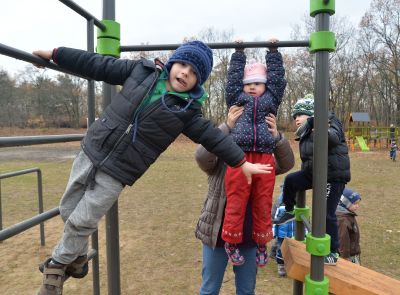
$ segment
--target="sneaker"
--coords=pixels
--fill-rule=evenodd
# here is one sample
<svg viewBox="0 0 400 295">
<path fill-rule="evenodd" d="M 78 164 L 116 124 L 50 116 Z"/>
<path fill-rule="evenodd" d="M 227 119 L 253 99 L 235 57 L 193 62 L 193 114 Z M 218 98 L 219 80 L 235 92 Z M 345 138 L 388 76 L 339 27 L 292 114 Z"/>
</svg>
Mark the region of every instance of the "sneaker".
<svg viewBox="0 0 400 295">
<path fill-rule="evenodd" d="M 258 245 L 257 247 L 256 258 L 256 262 L 257 266 L 261 268 L 266 266 L 267 262 L 268 262 L 268 258 L 267 249 L 265 245 Z"/>
<path fill-rule="evenodd" d="M 283 215 L 277 217 L 277 219 L 275 219 L 274 218 L 273 223 L 279 225 L 284 224 L 295 219 L 294 210 L 290 211 L 286 211 Z"/>
<path fill-rule="evenodd" d="M 63 285 L 66 279 L 66 265 L 62 264 L 54 263 L 50 257 L 43 264 L 43 281 L 42 285 L 37 294 L 38 295 L 62 295 Z"/>
<path fill-rule="evenodd" d="M 327 265 L 336 265 L 337 261 L 339 256 L 338 253 L 331 252 L 331 253 L 324 257 L 324 264 Z"/>
<path fill-rule="evenodd" d="M 278 264 L 277 266 L 277 270 L 279 277 L 286 277 L 287 274 L 285 269 L 284 264 Z"/>
<path fill-rule="evenodd" d="M 88 263 L 87 255 L 82 255 L 84 256 L 80 256 L 70 264 L 68 266 L 67 264 L 66 272 L 66 276 L 65 280 L 69 278 L 70 276 L 74 278 L 78 278 L 79 279 L 85 277 L 88 273 L 89 268 Z M 45 262 L 39 265 L 39 270 L 43 273 L 46 261 Z"/>
<path fill-rule="evenodd" d="M 226 241 L 224 247 L 229 259 L 232 263 L 234 265 L 238 266 L 243 265 L 245 261 L 244 257 L 240 254 L 238 247 L 237 248 L 236 244 L 232 244 L 227 242 Z"/>
<path fill-rule="evenodd" d="M 87 255 L 82 255 L 84 256 L 80 256 L 67 266 L 66 270 L 66 274 L 71 277 L 80 279 L 81 278 L 85 277 L 88 273 L 89 268 Z"/>
</svg>

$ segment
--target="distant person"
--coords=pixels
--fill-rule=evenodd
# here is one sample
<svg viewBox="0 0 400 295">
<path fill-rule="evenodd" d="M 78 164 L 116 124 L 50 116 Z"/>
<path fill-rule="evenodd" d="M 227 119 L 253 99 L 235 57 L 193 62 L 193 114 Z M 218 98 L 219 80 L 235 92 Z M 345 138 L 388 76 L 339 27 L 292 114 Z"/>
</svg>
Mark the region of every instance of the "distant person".
<svg viewBox="0 0 400 295">
<path fill-rule="evenodd" d="M 238 119 L 231 133 L 235 141 L 244 151 L 248 162 L 268 164 L 274 167 L 275 160 L 273 154 L 277 142 L 265 122 L 265 116 L 276 116 L 283 97 L 286 84 L 282 55 L 278 51 L 276 46 L 268 48 L 265 58 L 265 64 L 252 60 L 246 64 L 246 56 L 243 48 L 237 48 L 231 57 L 227 75 L 226 96 L 226 102 L 229 108 L 234 105 L 243 106 L 244 110 L 242 115 Z M 225 242 L 225 249 L 230 261 L 235 265 L 242 265 L 244 261 L 244 256 L 240 254 L 238 246 L 243 240 L 243 225 L 247 204 L 251 195 L 252 200 L 253 224 L 252 237 L 257 245 L 257 252 L 256 259 L 258 267 L 264 267 L 267 262 L 267 242 L 273 239 L 271 216 L 272 197 L 275 183 L 275 171 L 271 170 L 271 174 L 266 174 L 255 177 L 249 186 L 243 174 L 240 170 L 228 167 L 225 176 L 225 188 L 227 200 L 225 211 L 225 217 L 222 229 L 222 238 Z M 272 43 L 278 41 L 274 39 Z"/>
<path fill-rule="evenodd" d="M 340 257 L 353 262 L 353 263 L 360 264 L 361 262 L 360 256 L 361 252 L 360 243 L 360 232 L 356 217 L 357 216 L 356 212 L 359 208 L 361 200 L 361 198 L 359 194 L 348 188 L 345 188 L 342 195 L 336 211 L 338 222 L 339 239 L 340 241 L 339 253 Z"/>
<path fill-rule="evenodd" d="M 192 41 L 179 46 L 165 65 L 158 61 L 120 59 L 70 48 L 62 47 L 51 50 L 32 52 L 37 56 L 53 61 L 63 69 L 82 76 L 116 85 L 123 85 L 122 89 L 113 99 L 100 118 L 93 123 L 81 143 L 81 151 L 74 161 L 69 181 L 60 203 L 60 215 L 65 223 L 63 236 L 50 257 L 39 267 L 43 272 L 43 282 L 38 295 L 61 295 L 66 276 L 81 278 L 87 274 L 88 266 L 87 262 L 88 238 L 97 228 L 99 220 L 103 217 L 118 198 L 123 188 L 134 184 L 181 133 L 202 144 L 228 164 L 240 168 L 249 180 L 254 173 L 269 173 L 270 166 L 247 162 L 244 152 L 225 134 L 202 116 L 201 108 L 207 94 L 202 86 L 208 78 L 213 66 L 213 55 L 211 49 L 201 41 Z"/>
<path fill-rule="evenodd" d="M 346 183 L 350 181 L 350 163 L 347 146 L 342 124 L 335 114 L 331 112 L 328 115 L 327 129 L 328 137 L 328 149 L 327 176 L 326 199 L 327 204 L 326 217 L 326 231 L 330 236 L 330 253 L 324 257 L 324 263 L 328 265 L 336 265 L 339 245 L 337 221 L 335 212 L 339 201 Z M 287 175 L 284 181 L 283 192 L 283 200 L 286 210 L 285 214 L 274 220 L 274 223 L 280 225 L 295 219 L 294 209 L 296 194 L 299 191 L 304 191 L 313 188 L 312 180 L 313 176 L 314 112 L 314 100 L 312 95 L 309 95 L 297 101 L 293 108 L 292 115 L 295 121 L 297 128 L 295 134 L 299 144 L 300 157 L 302 161 L 301 170 Z"/>
<path fill-rule="evenodd" d="M 398 146 L 397 148 L 397 144 L 395 140 L 391 140 L 390 149 L 390 154 L 389 152 L 390 158 L 392 161 L 396 161 L 397 152 Z"/>
<path fill-rule="evenodd" d="M 203 146 L 199 146 L 196 151 L 195 157 L 199 166 L 208 176 L 208 191 L 204 205 L 196 227 L 195 235 L 202 243 L 202 282 L 200 291 L 200 295 L 215 295 L 219 294 L 228 262 L 228 257 L 225 252 L 224 246 L 224 242 L 221 238 L 226 201 L 224 178 L 227 166 L 224 161 L 206 150 Z M 244 257 L 245 262 L 240 266 L 233 265 L 233 269 L 235 277 L 236 294 L 240 295 L 251 294 L 255 294 L 257 269 L 256 258 L 257 247 L 252 237 L 252 223 L 253 219 L 252 210 L 252 203 L 251 198 L 247 205 L 244 219 L 243 230 L 243 238 L 242 243 L 238 245 L 240 252 Z M 275 116 L 270 116 L 265 118 L 265 123 L 269 125 L 269 130 L 274 137 L 276 142 L 276 146 L 274 151 L 275 161 L 275 173 L 280 174 L 287 173 L 294 165 L 294 155 L 288 140 L 281 133 L 277 131 Z M 227 134 L 232 130 L 237 119 L 243 112 L 243 107 L 233 106 L 229 110 L 227 121 L 219 126 L 222 131 Z"/>
</svg>

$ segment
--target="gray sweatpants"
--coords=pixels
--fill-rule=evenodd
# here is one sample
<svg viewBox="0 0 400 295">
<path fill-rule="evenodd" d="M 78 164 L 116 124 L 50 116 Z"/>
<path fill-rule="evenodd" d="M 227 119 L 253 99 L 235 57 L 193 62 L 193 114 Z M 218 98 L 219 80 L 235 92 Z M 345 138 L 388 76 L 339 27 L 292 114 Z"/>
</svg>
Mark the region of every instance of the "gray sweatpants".
<svg viewBox="0 0 400 295">
<path fill-rule="evenodd" d="M 90 160 L 83 151 L 80 151 L 73 163 L 69 180 L 65 191 L 60 203 L 60 214 L 65 224 L 64 229 L 63 237 L 53 251 L 52 258 L 61 263 L 66 264 L 70 264 L 79 256 L 87 254 L 88 248 L 88 238 L 97 228 L 99 220 L 103 217 L 115 202 L 124 187 L 119 181 L 99 170 L 97 172 L 95 176 L 95 184 L 93 190 L 85 189 L 85 184 L 90 171 L 93 165 Z"/>
</svg>

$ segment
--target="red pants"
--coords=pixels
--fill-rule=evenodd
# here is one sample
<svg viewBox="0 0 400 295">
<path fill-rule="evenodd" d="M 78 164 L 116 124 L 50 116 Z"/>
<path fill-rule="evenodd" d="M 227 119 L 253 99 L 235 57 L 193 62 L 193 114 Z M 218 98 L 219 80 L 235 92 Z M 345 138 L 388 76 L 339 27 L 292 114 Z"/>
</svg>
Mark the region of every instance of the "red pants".
<svg viewBox="0 0 400 295">
<path fill-rule="evenodd" d="M 271 212 L 272 200 L 275 182 L 275 163 L 273 155 L 269 154 L 252 152 L 246 152 L 246 158 L 248 162 L 255 163 L 270 164 L 274 169 L 268 174 L 257 174 L 252 176 L 252 182 L 249 186 L 241 168 L 236 168 L 228 167 L 225 176 L 225 188 L 227 199 L 224 221 L 222 231 L 222 239 L 227 242 L 232 243 L 241 243 L 243 236 L 243 226 L 246 209 L 249 198 L 252 197 L 252 239 L 258 244 L 264 244 L 273 239 L 272 230 Z"/>
</svg>

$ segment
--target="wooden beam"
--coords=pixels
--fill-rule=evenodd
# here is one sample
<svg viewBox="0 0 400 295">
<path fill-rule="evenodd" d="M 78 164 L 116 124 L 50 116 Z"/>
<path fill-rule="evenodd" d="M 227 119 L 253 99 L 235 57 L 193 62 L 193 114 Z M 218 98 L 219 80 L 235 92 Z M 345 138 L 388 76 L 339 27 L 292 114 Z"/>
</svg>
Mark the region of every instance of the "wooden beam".
<svg viewBox="0 0 400 295">
<path fill-rule="evenodd" d="M 400 295 L 400 281 L 394 279 L 359 265 L 353 263 L 347 260 L 339 258 L 336 266 L 330 266 L 326 265 L 324 268 L 325 276 L 329 277 L 329 292 L 338 295 Z M 310 273 L 310 254 L 306 251 L 304 243 L 291 239 L 285 238 L 281 248 L 284 258 L 286 271 L 289 277 L 303 282 L 306 275 Z"/>
</svg>

